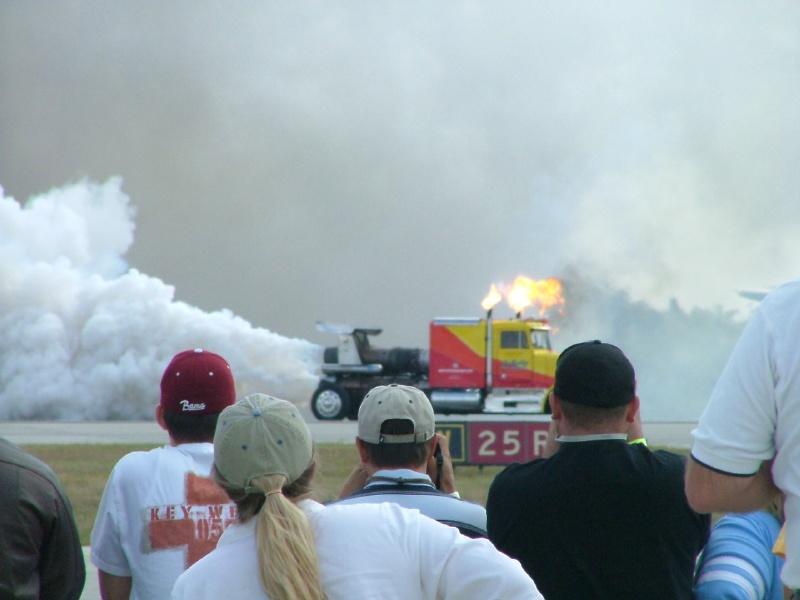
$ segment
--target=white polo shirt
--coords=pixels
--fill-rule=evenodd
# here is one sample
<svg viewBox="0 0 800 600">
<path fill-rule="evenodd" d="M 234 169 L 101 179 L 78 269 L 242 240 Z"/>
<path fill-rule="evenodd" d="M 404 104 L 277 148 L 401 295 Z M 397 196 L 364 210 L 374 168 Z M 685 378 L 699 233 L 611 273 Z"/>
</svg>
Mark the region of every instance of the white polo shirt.
<svg viewBox="0 0 800 600">
<path fill-rule="evenodd" d="M 800 588 L 800 279 L 779 286 L 764 298 L 748 323 L 717 383 L 693 434 L 692 456 L 706 466 L 732 475 L 753 475 L 763 461 L 774 458 L 772 472 L 773 482 L 788 496 L 785 503 L 787 560 L 781 574 L 783 582 L 791 588 Z"/>
<path fill-rule="evenodd" d="M 392 503 L 324 506 L 309 499 L 298 504 L 307 514 L 314 534 L 323 588 L 328 600 L 404 600 L 450 598 L 485 600 L 542 599 L 534 584 L 518 563 L 498 551 L 486 539 L 471 539 L 459 534 L 457 530 L 423 516 L 417 510 L 405 509 Z M 216 550 L 187 570 L 178 580 L 172 594 L 172 600 L 208 600 L 224 598 L 268 599 L 259 582 L 255 535 L 256 517 L 243 524 L 232 524 L 222 536 Z"/>
</svg>

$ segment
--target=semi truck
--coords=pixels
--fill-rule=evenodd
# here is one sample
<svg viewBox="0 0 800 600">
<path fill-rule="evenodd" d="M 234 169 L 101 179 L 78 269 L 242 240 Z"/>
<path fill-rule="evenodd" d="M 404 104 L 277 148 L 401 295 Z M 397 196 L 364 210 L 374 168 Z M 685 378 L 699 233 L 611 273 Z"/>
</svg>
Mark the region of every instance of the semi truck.
<svg viewBox="0 0 800 600">
<path fill-rule="evenodd" d="M 372 339 L 384 330 L 374 327 L 359 327 L 323 322 L 316 323 L 318 330 L 338 335 L 338 345 L 324 348 L 321 380 L 310 401 L 312 413 L 321 420 L 357 419 L 359 407 L 366 393 L 373 387 L 393 383 L 415 386 L 426 392 L 437 414 L 514 413 L 549 413 L 549 392 L 553 385 L 557 353 L 552 349 L 549 324 L 543 319 L 492 319 L 490 311 L 485 318 L 435 318 L 430 323 L 428 348 L 380 348 L 373 345 Z"/>
</svg>

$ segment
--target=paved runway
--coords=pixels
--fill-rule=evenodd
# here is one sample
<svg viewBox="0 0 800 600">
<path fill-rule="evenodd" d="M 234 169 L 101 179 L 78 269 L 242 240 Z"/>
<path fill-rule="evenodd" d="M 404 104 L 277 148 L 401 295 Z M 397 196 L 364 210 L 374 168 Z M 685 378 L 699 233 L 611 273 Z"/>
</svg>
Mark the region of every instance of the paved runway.
<svg viewBox="0 0 800 600">
<path fill-rule="evenodd" d="M 167 443 L 167 435 L 154 421 L 100 422 L 9 421 L 8 421 L 2 421 L 0 425 L 0 436 L 15 444 L 29 445 L 36 444 L 89 444 L 93 443 L 148 444 L 158 444 Z M 689 422 L 644 423 L 643 429 L 650 445 L 689 449 L 691 441 L 690 433 L 696 424 Z M 319 443 L 353 443 L 358 428 L 354 421 L 320 422 L 310 416 L 307 420 L 314 440 Z M 436 421 L 466 420 L 470 421 L 489 418 L 500 420 L 521 420 L 521 416 L 470 415 L 457 417 L 440 417 Z M 549 420 L 546 416 L 528 416 L 533 420 Z"/>
<path fill-rule="evenodd" d="M 118 422 L 78 422 L 28 421 L 0 421 L 0 436 L 15 444 L 29 445 L 34 444 L 89 444 L 93 443 L 148 444 L 167 444 L 167 435 L 154 421 Z M 650 445 L 678 448 L 689 448 L 691 443 L 690 433 L 696 424 L 688 422 L 644 423 L 643 429 Z M 353 443 L 358 427 L 354 421 L 331 422 L 320 422 L 310 415 L 305 415 L 314 440 L 319 443 Z M 86 585 L 80 600 L 100 600 L 96 570 L 89 560 L 89 548 L 84 548 L 87 571 Z M 493 419 L 504 420 L 520 420 L 522 416 L 471 415 L 466 417 L 437 417 L 438 421 Z M 545 416 L 536 415 L 527 417 L 534 420 L 550 420 Z"/>
<path fill-rule="evenodd" d="M 25 445 L 48 444 L 166 444 L 168 440 L 167 434 L 153 421 L 105 422 L 79 422 L 73 423 L 46 421 L 18 421 L 14 422 L 0 422 L 0 436 L 13 443 Z M 356 434 L 356 426 L 354 422 L 347 421 L 342 423 L 320 422 L 310 422 L 309 427 L 315 440 L 320 443 L 352 443 Z"/>
</svg>

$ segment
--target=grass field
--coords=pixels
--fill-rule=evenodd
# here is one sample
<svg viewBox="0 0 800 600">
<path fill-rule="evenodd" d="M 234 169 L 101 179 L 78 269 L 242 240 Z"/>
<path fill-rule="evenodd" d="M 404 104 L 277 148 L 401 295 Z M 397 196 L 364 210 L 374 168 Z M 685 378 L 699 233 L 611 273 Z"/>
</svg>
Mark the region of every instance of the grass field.
<svg viewBox="0 0 800 600">
<path fill-rule="evenodd" d="M 111 469 L 122 456 L 135 450 L 149 450 L 157 445 L 27 445 L 23 447 L 48 465 L 55 471 L 72 502 L 82 544 L 89 545 L 91 531 L 101 496 Z M 357 461 L 357 453 L 354 445 L 344 444 L 318 444 L 319 462 L 315 484 L 316 498 L 321 501 L 337 498 L 342 485 Z M 456 470 L 456 480 L 460 496 L 484 505 L 489 486 L 495 475 L 502 467 L 459 466 Z"/>
</svg>

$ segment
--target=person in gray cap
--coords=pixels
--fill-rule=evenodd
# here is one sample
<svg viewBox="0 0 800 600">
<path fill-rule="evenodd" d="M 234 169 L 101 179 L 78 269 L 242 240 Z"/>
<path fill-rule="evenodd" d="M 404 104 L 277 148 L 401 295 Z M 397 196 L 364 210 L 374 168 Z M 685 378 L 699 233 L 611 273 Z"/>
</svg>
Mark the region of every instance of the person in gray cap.
<svg viewBox="0 0 800 600">
<path fill-rule="evenodd" d="M 359 409 L 358 422 L 358 435 L 355 441 L 361 460 L 343 487 L 339 504 L 394 502 L 407 508 L 414 508 L 430 518 L 455 527 L 468 537 L 486 537 L 486 512 L 483 506 L 460 499 L 456 487 L 447 440 L 444 436 L 435 433 L 434 411 L 428 397 L 420 390 L 411 386 L 393 384 L 373 388 L 366 395 Z M 437 449 L 441 457 L 441 465 L 437 461 Z"/>
<path fill-rule="evenodd" d="M 172 592 L 172 600 L 199 600 L 229 598 L 288 600 L 344 600 L 378 598 L 387 600 L 442 599 L 543 599 L 536 587 L 517 562 L 501 553 L 486 539 L 470 539 L 453 528 L 391 503 L 323 506 L 310 498 L 316 460 L 311 435 L 298 409 L 293 404 L 262 394 L 253 394 L 221 412 L 214 440 L 214 477 L 238 506 L 238 521 L 226 528 L 215 550 L 189 568 L 178 579 Z"/>
<path fill-rule="evenodd" d="M 498 549 L 519 560 L 549 600 L 599 599 L 638 600 L 645 598 L 691 599 L 695 560 L 709 536 L 710 515 L 700 515 L 690 508 L 683 491 L 684 457 L 664 450 L 651 451 L 642 436 L 634 367 L 618 347 L 595 340 L 574 345 L 563 351 L 557 361 L 554 386 L 550 400 L 552 409 L 551 437 L 545 458 L 508 466 L 495 477 L 487 498 L 488 534 Z"/>
</svg>

